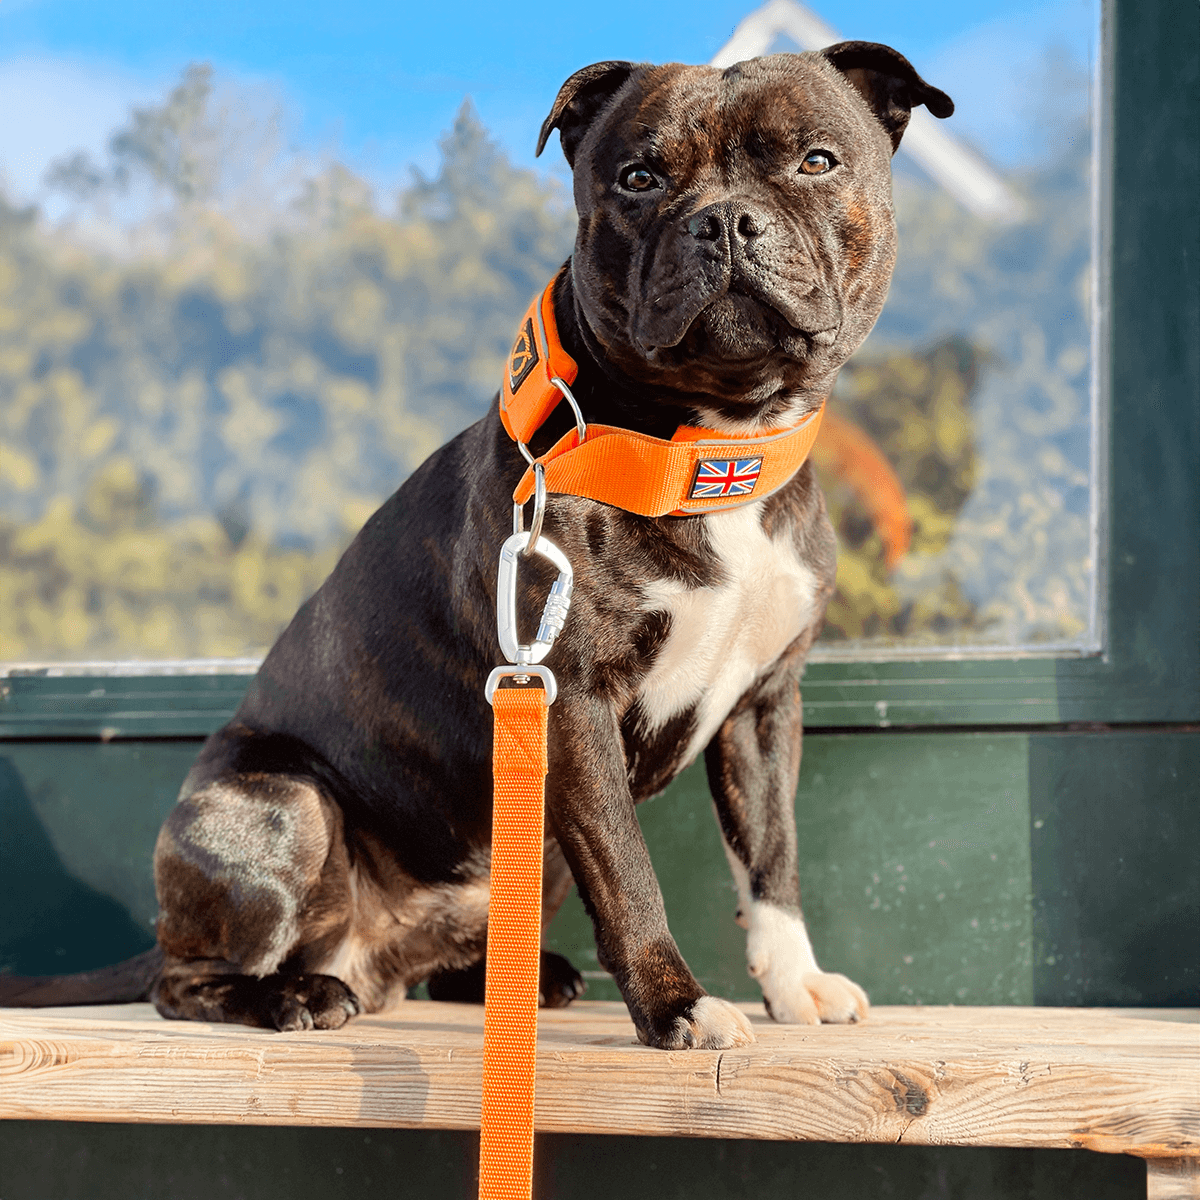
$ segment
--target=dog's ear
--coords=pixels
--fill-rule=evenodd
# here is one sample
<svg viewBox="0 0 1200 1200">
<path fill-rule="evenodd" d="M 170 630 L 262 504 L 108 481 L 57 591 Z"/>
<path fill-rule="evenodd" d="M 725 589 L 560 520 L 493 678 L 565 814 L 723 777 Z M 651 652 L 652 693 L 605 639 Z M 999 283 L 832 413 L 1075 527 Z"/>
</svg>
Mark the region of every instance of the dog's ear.
<svg viewBox="0 0 1200 1200">
<path fill-rule="evenodd" d="M 553 129 L 558 127 L 565 157 L 573 168 L 576 148 L 587 128 L 636 69 L 636 64 L 623 61 L 608 61 L 594 64 L 577 71 L 564 82 L 549 114 L 542 125 L 535 154 L 540 155 Z"/>
<path fill-rule="evenodd" d="M 899 145 L 913 108 L 923 103 L 936 118 L 947 118 L 954 112 L 954 104 L 948 95 L 926 83 L 902 54 L 886 45 L 859 41 L 848 41 L 831 46 L 822 51 L 825 57 L 864 98 L 891 138 L 894 153 Z"/>
</svg>

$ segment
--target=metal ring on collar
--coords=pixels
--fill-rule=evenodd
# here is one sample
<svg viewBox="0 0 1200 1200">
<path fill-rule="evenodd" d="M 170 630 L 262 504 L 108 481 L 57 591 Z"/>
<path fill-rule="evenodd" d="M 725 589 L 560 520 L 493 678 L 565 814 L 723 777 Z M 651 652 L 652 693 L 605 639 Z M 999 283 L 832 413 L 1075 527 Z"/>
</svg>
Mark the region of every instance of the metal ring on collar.
<svg viewBox="0 0 1200 1200">
<path fill-rule="evenodd" d="M 522 553 L 527 557 L 534 551 L 541 532 L 545 513 L 547 496 L 544 467 L 539 461 L 533 464 L 535 486 L 534 491 L 534 508 L 528 545 Z M 513 510 L 513 534 L 521 534 L 524 530 L 524 520 L 523 505 L 514 501 Z"/>
<path fill-rule="evenodd" d="M 560 391 L 574 413 L 579 442 L 580 445 L 586 440 L 587 432 L 587 425 L 579 406 L 566 382 L 561 377 L 553 376 L 551 381 Z"/>
<path fill-rule="evenodd" d="M 579 406 L 566 382 L 560 376 L 552 376 L 551 381 L 560 391 L 568 403 L 574 415 L 579 444 L 583 443 L 586 439 L 587 433 L 587 425 Z M 521 454 L 529 465 L 534 467 L 536 460 L 526 443 L 517 440 L 516 444 Z"/>
<path fill-rule="evenodd" d="M 541 533 L 546 507 L 545 467 L 533 455 L 525 442 L 517 441 L 519 451 L 534 471 L 534 510 L 530 530 L 529 542 L 522 554 L 526 557 L 533 553 Z M 580 408 L 567 383 L 560 376 L 552 376 L 551 381 L 560 391 L 574 413 L 579 445 L 583 444 L 587 435 L 587 425 Z M 514 503 L 513 534 L 523 533 L 524 528 L 523 506 Z"/>
<path fill-rule="evenodd" d="M 533 516 L 532 517 L 528 544 L 522 553 L 526 558 L 533 553 L 541 533 L 545 514 L 547 496 L 544 465 L 538 462 L 533 465 L 535 483 Z"/>
</svg>

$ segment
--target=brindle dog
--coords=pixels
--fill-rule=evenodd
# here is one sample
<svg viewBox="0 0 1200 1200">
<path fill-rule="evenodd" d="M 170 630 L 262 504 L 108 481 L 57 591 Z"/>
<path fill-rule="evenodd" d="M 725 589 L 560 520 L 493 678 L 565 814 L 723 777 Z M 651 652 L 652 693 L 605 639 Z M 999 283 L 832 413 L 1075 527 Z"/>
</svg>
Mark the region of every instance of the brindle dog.
<svg viewBox="0 0 1200 1200">
<path fill-rule="evenodd" d="M 491 720 L 483 682 L 499 659 L 495 624 L 496 554 L 510 531 L 512 489 L 525 467 L 493 404 L 487 416 L 433 455 L 366 524 L 331 575 L 273 646 L 234 719 L 207 741 L 160 836 L 155 857 L 161 958 L 127 969 L 126 999 L 145 986 L 164 1016 L 292 1029 L 337 1027 L 362 1009 L 376 1010 L 424 979 L 435 997 L 482 999 L 489 869 Z M 819 406 L 881 310 L 896 252 L 889 162 L 916 104 L 948 117 L 954 106 L 890 47 L 846 42 L 819 53 L 771 56 L 726 68 L 604 62 L 581 70 L 565 82 L 542 129 L 538 152 L 556 127 L 572 169 L 579 223 L 575 250 L 552 293 L 560 337 L 580 366 L 575 392 L 587 419 L 669 438 L 681 422 L 743 433 L 792 425 Z M 601 964 L 615 977 L 641 1039 L 651 1046 L 722 1048 L 754 1040 L 744 1014 L 699 986 L 669 933 L 662 898 L 634 812 L 702 752 L 748 935 L 747 958 L 773 1016 L 782 1022 L 855 1021 L 868 1011 L 858 985 L 818 968 L 801 918 L 793 805 L 801 751 L 800 674 L 834 584 L 835 540 L 809 465 L 769 498 L 722 513 L 651 520 L 577 497 L 551 496 L 544 529 L 574 564 L 576 587 L 570 618 L 549 659 L 561 692 L 551 711 L 543 917 L 550 920 L 574 880 L 594 924 Z M 543 955 L 542 1002 L 565 1005 L 583 989 L 579 975 L 559 956 Z M 541 454 L 568 428 L 569 413 L 555 413 L 532 445 Z M 545 589 L 532 568 L 524 572 L 522 606 L 533 613 Z M 54 1003 L 43 986 L 23 1002 Z"/>
</svg>

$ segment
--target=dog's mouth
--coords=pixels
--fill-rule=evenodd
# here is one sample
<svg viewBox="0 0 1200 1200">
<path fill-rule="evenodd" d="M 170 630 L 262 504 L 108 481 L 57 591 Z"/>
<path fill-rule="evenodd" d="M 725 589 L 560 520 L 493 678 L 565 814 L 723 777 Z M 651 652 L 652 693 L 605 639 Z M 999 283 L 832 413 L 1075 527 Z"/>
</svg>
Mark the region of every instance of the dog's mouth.
<svg viewBox="0 0 1200 1200">
<path fill-rule="evenodd" d="M 791 301 L 784 297 L 766 297 L 734 280 L 727 289 L 699 305 L 682 303 L 671 314 L 676 320 L 638 321 L 636 339 L 639 348 L 650 362 L 713 359 L 729 364 L 750 363 L 781 355 L 793 359 L 806 359 L 816 347 L 832 345 L 840 328 L 835 303 L 829 303 L 818 285 Z"/>
</svg>

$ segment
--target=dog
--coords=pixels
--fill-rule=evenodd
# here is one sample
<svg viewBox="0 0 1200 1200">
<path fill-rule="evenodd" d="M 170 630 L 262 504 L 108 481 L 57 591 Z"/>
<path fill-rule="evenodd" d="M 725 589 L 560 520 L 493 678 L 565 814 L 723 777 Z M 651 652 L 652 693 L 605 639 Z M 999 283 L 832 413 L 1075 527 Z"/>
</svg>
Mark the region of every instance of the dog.
<svg viewBox="0 0 1200 1200">
<path fill-rule="evenodd" d="M 483 685 L 496 662 L 496 554 L 510 532 L 512 489 L 526 465 L 494 402 L 488 414 L 430 457 L 368 521 L 323 586 L 300 610 L 270 651 L 232 721 L 208 738 L 161 832 L 155 852 L 159 950 L 124 977 L 168 1018 L 235 1022 L 277 1029 L 337 1028 L 359 1011 L 377 1011 L 425 979 L 434 998 L 482 1001 L 489 883 L 491 717 Z M 575 249 L 545 298 L 558 339 L 579 368 L 572 390 L 586 421 L 668 440 L 684 425 L 736 438 L 791 428 L 819 413 L 841 367 L 875 324 L 897 255 L 889 163 L 916 105 L 945 118 L 954 105 L 893 48 L 851 41 L 818 53 L 778 54 L 721 68 L 600 62 L 565 81 L 540 132 L 538 154 L 556 129 L 572 172 L 579 221 Z M 744 1013 L 700 987 L 674 941 L 635 812 L 702 752 L 747 935 L 747 962 L 773 1018 L 784 1023 L 851 1022 L 867 1016 L 867 995 L 851 980 L 819 969 L 801 916 L 793 806 L 801 754 L 800 676 L 835 583 L 835 539 L 809 463 L 765 497 L 696 516 L 645 516 L 577 495 L 550 494 L 542 528 L 575 568 L 573 608 L 549 659 L 560 693 L 550 709 L 543 912 L 548 923 L 574 882 L 594 925 L 600 964 L 615 978 L 642 1043 L 663 1049 L 726 1048 L 755 1040 Z M 582 978 L 563 957 L 542 953 L 541 1003 L 563 1006 L 582 992 Z M 563 404 L 531 435 L 531 454 L 542 455 L 573 427 Z M 537 604 L 539 573 L 528 565 L 520 594 L 523 612 Z"/>
</svg>

